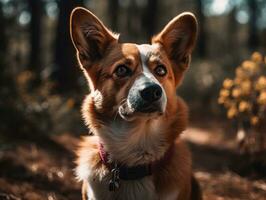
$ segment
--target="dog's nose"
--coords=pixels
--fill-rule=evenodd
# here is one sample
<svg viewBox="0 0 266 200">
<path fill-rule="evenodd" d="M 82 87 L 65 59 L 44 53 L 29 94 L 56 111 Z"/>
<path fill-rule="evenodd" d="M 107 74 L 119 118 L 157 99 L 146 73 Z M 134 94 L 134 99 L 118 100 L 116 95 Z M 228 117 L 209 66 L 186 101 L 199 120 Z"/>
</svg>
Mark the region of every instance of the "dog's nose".
<svg viewBox="0 0 266 200">
<path fill-rule="evenodd" d="M 144 100 L 148 102 L 154 102 L 160 99 L 162 95 L 162 90 L 160 86 L 156 84 L 151 84 L 153 85 L 150 85 L 146 87 L 142 90 L 140 91 L 140 95 L 143 99 Z"/>
</svg>

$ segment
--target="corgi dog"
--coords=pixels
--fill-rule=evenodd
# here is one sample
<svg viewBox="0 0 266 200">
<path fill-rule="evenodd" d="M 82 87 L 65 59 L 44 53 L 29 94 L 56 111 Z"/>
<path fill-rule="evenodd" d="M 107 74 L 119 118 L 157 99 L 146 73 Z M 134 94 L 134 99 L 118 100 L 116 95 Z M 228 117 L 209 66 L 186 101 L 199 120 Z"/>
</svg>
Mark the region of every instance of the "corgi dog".
<svg viewBox="0 0 266 200">
<path fill-rule="evenodd" d="M 70 32 L 72 41 L 77 52 L 77 59 L 84 74 L 88 81 L 90 92 L 85 99 L 82 108 L 82 112 L 85 122 L 92 134 L 83 139 L 77 152 L 77 161 L 76 173 L 78 178 L 83 182 L 82 191 L 82 200 L 192 200 L 201 199 L 200 189 L 193 175 L 191 167 L 191 156 L 186 146 L 178 136 L 186 129 L 188 118 L 188 111 L 186 105 L 182 99 L 176 95 L 176 89 L 180 84 L 184 74 L 190 63 L 192 51 L 195 45 L 197 34 L 197 21 L 193 13 L 185 12 L 175 17 L 156 35 L 151 40 L 150 44 L 123 43 L 119 41 L 119 35 L 112 32 L 92 13 L 84 8 L 78 7 L 72 11 L 70 19 Z"/>
</svg>

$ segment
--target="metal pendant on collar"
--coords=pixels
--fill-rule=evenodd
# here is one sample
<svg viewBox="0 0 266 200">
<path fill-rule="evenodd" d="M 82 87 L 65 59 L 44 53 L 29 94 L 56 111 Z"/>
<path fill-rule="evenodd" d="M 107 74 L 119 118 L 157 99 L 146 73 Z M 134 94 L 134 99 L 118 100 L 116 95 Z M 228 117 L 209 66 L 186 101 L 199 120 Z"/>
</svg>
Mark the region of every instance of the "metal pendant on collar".
<svg viewBox="0 0 266 200">
<path fill-rule="evenodd" d="M 120 185 L 119 170 L 117 163 L 115 163 L 115 165 L 113 169 L 111 171 L 111 176 L 112 176 L 110 181 L 109 182 L 109 191 L 113 191 L 114 192 L 119 189 Z"/>
</svg>

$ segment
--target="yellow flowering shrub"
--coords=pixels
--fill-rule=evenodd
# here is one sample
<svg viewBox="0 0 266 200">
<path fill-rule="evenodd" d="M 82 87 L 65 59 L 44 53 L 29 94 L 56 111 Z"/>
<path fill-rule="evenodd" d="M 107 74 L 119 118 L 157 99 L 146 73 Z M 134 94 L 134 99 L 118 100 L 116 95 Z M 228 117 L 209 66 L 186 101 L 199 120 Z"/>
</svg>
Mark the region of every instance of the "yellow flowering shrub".
<svg viewBox="0 0 266 200">
<path fill-rule="evenodd" d="M 227 112 L 227 118 L 231 119 L 235 118 L 239 120 L 248 120 L 252 126 L 256 126 L 263 121 L 266 110 L 266 57 L 264 58 L 260 53 L 256 52 L 252 54 L 251 59 L 243 61 L 241 65 L 237 67 L 235 71 L 235 75 L 234 79 L 226 78 L 223 83 L 222 87 L 219 94 L 218 103 L 222 105 L 226 108 Z"/>
</svg>

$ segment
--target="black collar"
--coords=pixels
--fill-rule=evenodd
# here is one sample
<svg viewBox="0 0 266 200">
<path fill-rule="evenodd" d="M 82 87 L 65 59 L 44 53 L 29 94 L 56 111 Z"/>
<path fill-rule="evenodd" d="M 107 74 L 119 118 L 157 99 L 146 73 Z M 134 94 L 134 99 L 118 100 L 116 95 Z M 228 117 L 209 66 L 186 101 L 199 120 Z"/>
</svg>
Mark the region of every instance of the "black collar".
<svg viewBox="0 0 266 200">
<path fill-rule="evenodd" d="M 100 143 L 99 148 L 99 153 L 102 163 L 108 167 L 111 172 L 114 169 L 119 170 L 119 178 L 123 180 L 134 180 L 144 178 L 145 176 L 149 176 L 152 175 L 152 164 L 140 165 L 135 166 L 131 167 L 125 166 L 118 163 L 110 163 L 108 162 L 108 158 L 109 154 L 105 151 L 102 143 Z"/>
<path fill-rule="evenodd" d="M 100 143 L 99 146 L 99 153 L 102 163 L 110 170 L 111 174 L 111 178 L 109 182 L 109 191 L 115 191 L 119 189 L 120 185 L 120 180 L 125 180 L 125 181 L 142 179 L 143 178 L 152 175 L 152 164 L 140 165 L 130 167 L 119 164 L 115 162 L 113 163 L 109 163 L 108 160 L 108 153 L 105 151 L 102 143 Z"/>
<path fill-rule="evenodd" d="M 99 155 L 101 159 L 101 162 L 110 170 L 111 174 L 111 178 L 109 184 L 109 190 L 112 191 L 116 191 L 120 186 L 120 180 L 125 180 L 125 181 L 142 179 L 142 178 L 153 175 L 152 174 L 154 165 L 157 165 L 162 161 L 169 158 L 171 151 L 172 148 L 169 148 L 161 160 L 157 161 L 144 165 L 139 165 L 130 167 L 122 165 L 116 162 L 112 162 L 112 163 L 108 162 L 108 160 L 109 154 L 105 151 L 102 143 L 100 143 L 99 146 Z"/>
<path fill-rule="evenodd" d="M 135 180 L 143 178 L 147 176 L 153 175 L 152 174 L 152 165 L 150 164 L 146 164 L 148 165 L 141 165 L 130 167 L 124 166 L 120 166 L 118 165 L 119 174 L 119 178 L 122 180 Z"/>
</svg>

